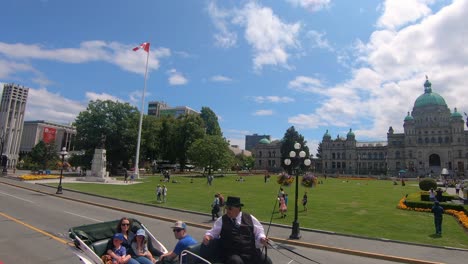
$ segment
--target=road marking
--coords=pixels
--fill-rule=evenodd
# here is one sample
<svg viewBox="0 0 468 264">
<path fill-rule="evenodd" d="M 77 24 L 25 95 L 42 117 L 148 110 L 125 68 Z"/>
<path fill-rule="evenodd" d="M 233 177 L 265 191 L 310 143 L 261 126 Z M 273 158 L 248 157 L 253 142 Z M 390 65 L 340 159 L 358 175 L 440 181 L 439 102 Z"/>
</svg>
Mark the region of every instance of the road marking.
<svg viewBox="0 0 468 264">
<path fill-rule="evenodd" d="M 68 244 L 70 242 L 46 232 L 40 229 L 30 225 L 4 213 L 0 212 L 0 215 L 4 217 L 22 225 L 30 229 L 40 233 L 53 239 L 59 242 L 64 244 Z"/>
<path fill-rule="evenodd" d="M 91 220 L 97 222 L 102 222 L 104 221 L 100 220 L 84 216 L 70 212 L 66 211 L 63 212 L 76 216 Z"/>
<path fill-rule="evenodd" d="M 0 193 L 1 194 L 2 194 L 6 196 L 8 196 L 21 200 L 31 203 L 35 204 L 34 203 L 33 201 L 18 197 L 7 193 L 1 192 Z"/>
</svg>

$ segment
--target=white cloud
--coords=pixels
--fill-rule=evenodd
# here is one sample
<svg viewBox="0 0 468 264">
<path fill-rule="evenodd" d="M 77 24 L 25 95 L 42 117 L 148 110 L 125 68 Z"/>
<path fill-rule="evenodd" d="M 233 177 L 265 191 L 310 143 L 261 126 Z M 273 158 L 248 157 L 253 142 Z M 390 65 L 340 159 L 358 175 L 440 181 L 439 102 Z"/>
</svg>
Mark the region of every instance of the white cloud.
<svg viewBox="0 0 468 264">
<path fill-rule="evenodd" d="M 208 5 L 208 13 L 212 20 L 214 25 L 218 31 L 214 36 L 215 41 L 215 45 L 220 46 L 218 47 L 228 48 L 232 47 L 236 44 L 237 40 L 237 34 L 234 32 L 229 30 L 228 25 L 229 25 L 228 21 L 227 21 L 232 14 L 228 11 L 221 10 L 216 6 L 215 1 L 211 1 Z"/>
<path fill-rule="evenodd" d="M 70 63 L 85 63 L 97 61 L 104 61 L 116 65 L 122 69 L 127 71 L 141 74 L 145 74 L 146 60 L 146 52 L 140 50 L 136 52 L 132 51 L 133 45 L 122 44 L 117 42 L 108 42 L 96 40 L 94 41 L 83 41 L 78 48 L 45 49 L 41 45 L 35 44 L 21 44 L 23 43 L 12 44 L 0 42 L 0 54 L 8 58 L 15 60 L 26 60 L 31 59 L 56 61 Z M 148 64 L 148 71 L 159 69 L 159 59 L 171 55 L 170 49 L 165 48 L 150 49 Z M 15 71 L 33 71 L 32 67 L 25 63 L 13 63 L 13 67 L 17 67 Z M 0 61 L 0 76 L 4 78 L 12 74 L 3 69 L 9 66 L 9 64 L 5 65 L 8 61 Z"/>
<path fill-rule="evenodd" d="M 213 82 L 231 82 L 232 80 L 231 78 L 221 75 L 217 75 L 213 76 L 209 79 Z"/>
<path fill-rule="evenodd" d="M 86 92 L 85 94 L 86 98 L 90 101 L 94 101 L 99 100 L 103 101 L 107 100 L 123 102 L 124 101 L 112 95 L 105 93 L 97 94 L 99 93 L 90 92 Z"/>
<path fill-rule="evenodd" d="M 288 103 L 296 101 L 293 98 L 284 96 L 285 97 L 277 96 L 255 96 L 257 97 L 253 97 L 253 100 L 258 103 Z"/>
<path fill-rule="evenodd" d="M 63 95 L 59 94 L 51 93 L 45 89 L 30 89 L 29 90 L 25 116 L 25 120 L 52 120 L 56 122 L 69 123 L 74 121 L 79 112 L 86 110 L 85 104 L 65 98 Z"/>
<path fill-rule="evenodd" d="M 268 116 L 273 115 L 273 110 L 268 110 L 264 109 L 266 110 L 259 110 L 253 113 L 254 116 Z"/>
<path fill-rule="evenodd" d="M 312 40 L 312 47 L 320 48 L 321 49 L 325 49 L 330 51 L 334 51 L 333 47 L 329 44 L 328 40 L 323 37 L 327 34 L 323 33 L 321 33 L 314 30 L 313 30 L 306 32 L 306 36 Z"/>
<path fill-rule="evenodd" d="M 176 72 L 178 71 L 174 69 L 170 69 L 172 70 L 168 71 L 169 78 L 168 80 L 170 85 L 176 86 L 177 85 L 184 85 L 188 83 L 188 80 L 184 77 L 182 73 Z"/>
<path fill-rule="evenodd" d="M 377 26 L 394 30 L 409 23 L 414 22 L 421 18 L 425 17 L 431 14 L 431 10 L 427 4 L 432 4 L 435 0 L 387 0 L 383 5 L 384 12 L 377 22 Z"/>
<path fill-rule="evenodd" d="M 289 88 L 311 93 L 314 97 L 319 93 L 323 98 L 320 104 L 308 113 L 299 114 L 289 118 L 289 122 L 299 127 L 310 128 L 325 127 L 340 126 L 347 130 L 352 127 L 358 139 L 367 138 L 380 140 L 385 139 L 388 127 L 392 126 L 398 132 L 403 130 L 403 120 L 407 112 L 412 110 L 414 102 L 424 91 L 423 84 L 425 80 L 425 74 L 429 75 L 433 91 L 444 97 L 450 109 L 458 107 L 460 113 L 468 108 L 468 102 L 461 95 L 465 94 L 468 58 L 468 47 L 463 39 L 468 35 L 468 29 L 464 22 L 468 14 L 468 1 L 455 0 L 450 4 L 437 12 L 403 27 L 398 30 L 377 30 L 371 36 L 368 43 L 360 43 L 359 48 L 359 60 L 362 66 L 353 68 L 351 77 L 342 83 L 328 87 L 314 78 L 304 76 L 298 77 L 289 83 Z M 412 23 L 411 19 L 404 23 Z M 402 5 L 402 9 L 408 8 Z"/>
<path fill-rule="evenodd" d="M 302 8 L 306 9 L 313 12 L 313 11 L 317 11 L 322 9 L 328 7 L 330 3 L 330 0 L 287 0 L 287 2 L 291 3 L 293 6 L 298 7 L 298 6 Z"/>
<path fill-rule="evenodd" d="M 254 55 L 253 62 L 255 70 L 261 70 L 263 66 L 267 65 L 278 66 L 289 68 L 287 63 L 289 57 L 288 48 L 296 48 L 299 46 L 298 37 L 301 26 L 300 23 L 288 24 L 281 21 L 273 12 L 271 8 L 261 6 L 255 3 L 251 2 L 246 5 L 237 18 L 239 23 L 245 26 L 245 37 L 248 43 L 252 46 Z"/>
<path fill-rule="evenodd" d="M 304 76 L 297 76 L 296 78 L 288 83 L 288 88 L 289 88 L 296 91 L 307 92 L 312 92 L 319 93 L 323 90 L 323 86 L 322 82 L 318 79 L 310 77 Z"/>
<path fill-rule="evenodd" d="M 289 49 L 297 49 L 299 46 L 299 32 L 301 27 L 300 23 L 289 24 L 282 21 L 278 16 L 274 14 L 272 9 L 268 7 L 264 7 L 255 2 L 248 2 L 242 9 L 220 10 L 213 0 L 208 6 L 208 11 L 218 32 L 215 36 L 216 41 L 216 45 L 227 48 L 234 46 L 237 41 L 237 34 L 227 28 L 230 27 L 241 27 L 241 29 L 245 29 L 244 36 L 248 44 L 251 45 L 253 52 L 253 66 L 256 71 L 260 70 L 266 65 L 292 68 L 288 65 Z"/>
</svg>

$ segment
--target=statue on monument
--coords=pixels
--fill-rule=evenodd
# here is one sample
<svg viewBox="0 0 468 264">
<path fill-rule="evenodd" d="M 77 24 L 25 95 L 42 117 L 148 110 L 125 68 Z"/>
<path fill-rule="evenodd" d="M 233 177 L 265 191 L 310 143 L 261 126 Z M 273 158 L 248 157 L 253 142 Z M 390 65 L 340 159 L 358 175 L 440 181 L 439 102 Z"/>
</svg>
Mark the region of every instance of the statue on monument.
<svg viewBox="0 0 468 264">
<path fill-rule="evenodd" d="M 101 149 L 105 149 L 106 136 L 105 134 L 101 134 L 100 146 L 98 147 Z"/>
</svg>

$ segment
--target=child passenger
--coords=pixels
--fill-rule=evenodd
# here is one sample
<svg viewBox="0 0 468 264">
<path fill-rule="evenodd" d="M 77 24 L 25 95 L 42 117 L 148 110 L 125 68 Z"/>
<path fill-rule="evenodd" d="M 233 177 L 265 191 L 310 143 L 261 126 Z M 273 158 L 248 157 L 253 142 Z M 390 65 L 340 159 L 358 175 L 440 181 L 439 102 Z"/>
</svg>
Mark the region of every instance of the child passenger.
<svg viewBox="0 0 468 264">
<path fill-rule="evenodd" d="M 136 233 L 136 235 L 134 239 L 131 244 L 131 247 L 135 255 L 134 257 L 138 262 L 139 263 L 154 263 L 157 261 L 156 260 L 148 249 L 146 233 L 144 229 L 139 229 Z"/>
<path fill-rule="evenodd" d="M 131 256 L 127 254 L 126 248 L 122 245 L 123 240 L 124 242 L 124 237 L 122 233 L 115 233 L 113 237 L 113 246 L 112 251 L 110 254 L 112 258 L 112 263 L 116 264 L 119 263 L 127 263 L 131 258 Z"/>
</svg>

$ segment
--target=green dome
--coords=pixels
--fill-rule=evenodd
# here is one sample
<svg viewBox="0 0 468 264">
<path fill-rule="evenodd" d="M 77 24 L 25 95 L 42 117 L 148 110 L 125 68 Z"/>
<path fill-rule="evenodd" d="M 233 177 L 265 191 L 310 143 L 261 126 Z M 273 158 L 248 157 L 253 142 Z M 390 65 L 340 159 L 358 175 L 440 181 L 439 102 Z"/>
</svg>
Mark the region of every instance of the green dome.
<svg viewBox="0 0 468 264">
<path fill-rule="evenodd" d="M 266 138 L 264 138 L 260 140 L 259 143 L 262 144 L 270 144 L 270 141 Z"/>
<path fill-rule="evenodd" d="M 328 129 L 327 129 L 325 134 L 324 134 L 323 138 L 327 138 L 331 139 L 331 135 L 329 134 Z"/>
<path fill-rule="evenodd" d="M 407 113 L 409 114 L 405 117 L 404 121 L 413 121 L 414 119 L 410 114 L 410 112 Z"/>
<path fill-rule="evenodd" d="M 348 133 L 347 132 L 347 137 L 351 137 L 350 136 L 354 137 L 355 136 L 354 131 L 353 133 L 351 127 Z"/>
<path fill-rule="evenodd" d="M 447 105 L 443 97 L 436 93 L 432 92 L 431 84 L 427 78 L 424 84 L 424 89 L 425 87 L 424 93 L 416 99 L 414 106 L 415 108 L 418 107 L 431 106 L 429 105 L 443 106 L 447 107 Z"/>
<path fill-rule="evenodd" d="M 463 119 L 463 117 L 458 111 L 457 113 L 457 108 L 454 108 L 454 111 L 451 115 L 452 118 L 458 118 Z"/>
</svg>

